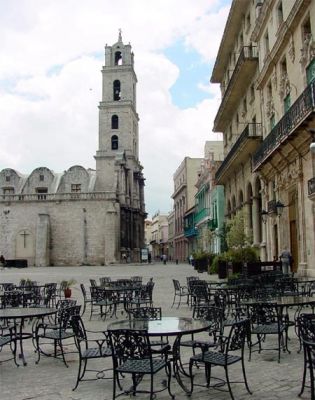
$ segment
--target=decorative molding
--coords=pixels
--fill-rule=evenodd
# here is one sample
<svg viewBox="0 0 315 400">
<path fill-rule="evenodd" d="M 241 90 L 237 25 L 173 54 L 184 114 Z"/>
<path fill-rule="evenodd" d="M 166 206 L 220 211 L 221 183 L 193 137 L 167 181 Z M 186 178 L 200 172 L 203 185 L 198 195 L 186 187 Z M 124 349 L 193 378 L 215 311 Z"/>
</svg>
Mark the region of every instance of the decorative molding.
<svg viewBox="0 0 315 400">
<path fill-rule="evenodd" d="M 293 64 L 295 60 L 295 47 L 294 42 L 293 35 L 291 35 L 291 39 L 289 44 L 289 48 L 288 52 L 291 60 Z"/>
<path fill-rule="evenodd" d="M 280 83 L 279 94 L 282 99 L 286 97 L 290 92 L 290 82 L 287 73 L 283 73 L 280 79 Z"/>
<path fill-rule="evenodd" d="M 266 104 L 266 114 L 269 119 L 275 112 L 275 109 L 273 99 L 269 99 Z"/>
</svg>

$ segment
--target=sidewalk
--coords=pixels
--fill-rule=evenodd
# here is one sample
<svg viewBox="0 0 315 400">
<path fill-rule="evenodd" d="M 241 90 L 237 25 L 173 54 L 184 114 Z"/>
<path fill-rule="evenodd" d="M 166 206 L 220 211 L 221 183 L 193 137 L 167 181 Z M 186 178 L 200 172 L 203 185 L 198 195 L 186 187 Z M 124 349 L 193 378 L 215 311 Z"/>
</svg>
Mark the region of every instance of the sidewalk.
<svg viewBox="0 0 315 400">
<path fill-rule="evenodd" d="M 36 357 L 30 340 L 25 342 L 25 351 L 28 365 L 17 368 L 12 361 L 0 365 L 0 400 L 10 399 L 17 400 L 37 399 L 46 400 L 95 400 L 112 398 L 112 380 L 100 380 L 92 382 L 82 382 L 74 393 L 71 388 L 75 385 L 78 365 L 76 355 L 68 355 L 69 368 L 65 367 L 62 361 L 46 357 L 42 357 L 39 364 L 35 364 Z M 191 316 L 191 310 L 185 303 L 178 308 L 170 308 L 173 300 L 173 289 L 172 278 L 178 279 L 182 284 L 186 284 L 186 277 L 195 275 L 208 280 L 217 280 L 217 278 L 206 274 L 199 274 L 188 264 L 156 263 L 142 265 L 127 264 L 114 266 L 92 267 L 57 267 L 0 270 L 0 282 L 11 282 L 18 283 L 21 278 L 29 278 L 40 283 L 49 282 L 59 282 L 64 279 L 74 278 L 77 282 L 72 292 L 72 297 L 77 298 L 79 304 L 83 304 L 79 284 L 83 283 L 88 287 L 90 278 L 98 279 L 103 276 L 111 276 L 112 279 L 139 275 L 143 277 L 143 282 L 147 282 L 152 276 L 155 283 L 154 292 L 154 305 L 162 307 L 164 317 L 174 315 Z M 277 351 L 268 351 L 260 353 L 253 353 L 251 362 L 246 362 L 246 369 L 249 386 L 254 395 L 248 394 L 243 384 L 232 384 L 232 389 L 236 400 L 289 400 L 298 398 L 303 370 L 303 353 L 297 353 L 299 344 L 293 329 L 291 327 L 289 346 L 291 354 L 281 353 L 281 364 L 277 363 Z M 229 394 L 211 389 L 197 387 L 190 399 L 194 400 L 213 399 L 230 399 Z M 85 314 L 85 324 L 88 329 L 99 330 L 104 330 L 113 319 L 103 321 L 95 317 L 89 322 L 89 307 Z M 178 400 L 188 398 L 173 379 L 172 384 L 172 390 Z M 231 371 L 232 380 L 240 374 L 240 366 L 232 366 Z M 167 391 L 157 395 L 157 399 L 165 400 L 170 398 Z M 102 368 L 110 367 L 111 363 L 110 359 L 102 360 Z M 310 399 L 310 393 L 307 388 L 301 399 Z M 147 399 L 148 395 L 137 395 L 136 399 Z M 221 376 L 222 372 L 215 368 L 215 376 Z M 185 356 L 189 359 L 189 350 L 185 350 Z M 121 399 L 128 399 L 128 396 L 121 396 Z M 118 318 L 125 318 L 120 313 Z"/>
</svg>

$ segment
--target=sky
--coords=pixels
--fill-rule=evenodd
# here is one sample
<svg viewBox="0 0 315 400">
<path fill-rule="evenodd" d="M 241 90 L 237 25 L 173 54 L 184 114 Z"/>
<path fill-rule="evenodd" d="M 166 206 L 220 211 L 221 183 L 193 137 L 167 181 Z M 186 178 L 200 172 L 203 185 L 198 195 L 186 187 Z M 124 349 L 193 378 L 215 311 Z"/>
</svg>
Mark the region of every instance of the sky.
<svg viewBox="0 0 315 400">
<path fill-rule="evenodd" d="M 94 156 L 98 147 L 98 105 L 101 99 L 101 70 L 104 63 L 104 46 L 116 43 L 118 39 L 118 30 L 122 29 L 122 39 L 125 44 L 130 42 L 135 56 L 135 71 L 138 79 L 137 92 L 137 111 L 139 115 L 140 161 L 144 168 L 146 209 L 149 218 L 157 212 L 166 213 L 172 211 L 173 175 L 185 156 L 203 158 L 205 141 L 222 139 L 221 134 L 212 132 L 213 121 L 220 103 L 220 89 L 209 82 L 230 6 L 230 0 L 76 0 L 0 0 L 0 169 L 11 168 L 28 175 L 37 167 L 45 166 L 56 172 L 61 172 L 76 164 L 88 168 L 95 168 Z"/>
</svg>

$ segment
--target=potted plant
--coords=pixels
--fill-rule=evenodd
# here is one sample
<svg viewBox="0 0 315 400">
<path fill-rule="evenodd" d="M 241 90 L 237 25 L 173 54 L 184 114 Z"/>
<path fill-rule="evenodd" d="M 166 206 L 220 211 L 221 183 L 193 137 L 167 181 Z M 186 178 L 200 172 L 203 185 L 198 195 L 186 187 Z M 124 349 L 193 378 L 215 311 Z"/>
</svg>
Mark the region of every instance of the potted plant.
<svg viewBox="0 0 315 400">
<path fill-rule="evenodd" d="M 60 284 L 60 291 L 63 291 L 64 293 L 65 298 L 70 298 L 72 293 L 71 288 L 76 282 L 74 279 L 71 279 L 67 280 L 62 280 Z"/>
</svg>

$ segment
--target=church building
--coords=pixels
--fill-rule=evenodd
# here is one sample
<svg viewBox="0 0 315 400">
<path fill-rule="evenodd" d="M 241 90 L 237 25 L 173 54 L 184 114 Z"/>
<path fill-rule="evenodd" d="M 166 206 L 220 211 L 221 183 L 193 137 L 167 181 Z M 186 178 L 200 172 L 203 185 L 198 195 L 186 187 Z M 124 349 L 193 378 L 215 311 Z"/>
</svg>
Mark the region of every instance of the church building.
<svg viewBox="0 0 315 400">
<path fill-rule="evenodd" d="M 85 168 L 77 164 L 59 174 L 46 167 L 35 168 L 29 176 L 7 167 L 0 172 L 0 251 L 6 259 L 26 259 L 29 265 L 41 266 L 58 265 L 105 265 L 125 261 L 136 262 L 140 260 L 141 249 L 144 245 L 144 221 L 146 216 L 144 201 L 144 179 L 139 158 L 139 148 L 138 115 L 136 109 L 136 89 L 137 79 L 134 69 L 134 57 L 130 44 L 124 45 L 120 31 L 117 44 L 105 47 L 105 65 L 102 70 L 102 99 L 99 105 L 99 145 L 95 155 L 96 169 Z"/>
</svg>

